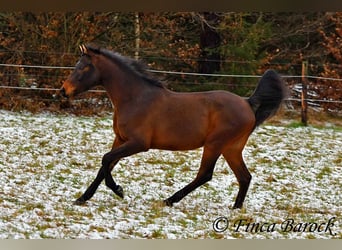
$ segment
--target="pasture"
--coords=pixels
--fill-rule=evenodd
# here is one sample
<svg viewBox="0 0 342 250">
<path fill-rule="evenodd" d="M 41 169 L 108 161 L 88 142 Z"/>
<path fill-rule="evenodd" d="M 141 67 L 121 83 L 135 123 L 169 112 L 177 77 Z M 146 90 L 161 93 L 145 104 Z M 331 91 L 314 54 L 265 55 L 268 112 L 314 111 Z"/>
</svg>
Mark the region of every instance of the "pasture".
<svg viewBox="0 0 342 250">
<path fill-rule="evenodd" d="M 153 150 L 135 155 L 121 160 L 112 173 L 116 182 L 123 187 L 125 196 L 123 201 L 115 195 L 102 183 L 94 197 L 83 206 L 73 206 L 73 201 L 80 196 L 94 178 L 100 166 L 102 155 L 110 149 L 113 138 L 111 117 L 82 117 L 46 114 L 15 113 L 0 110 L 0 239 L 83 238 L 95 239 L 110 238 L 162 238 L 175 239 L 186 238 L 309 239 L 321 239 L 342 238 L 342 129 L 337 127 L 324 128 L 266 124 L 256 129 L 250 138 L 244 151 L 244 159 L 253 177 L 243 208 L 239 210 L 231 210 L 238 190 L 238 185 L 235 177 L 222 157 L 217 162 L 213 178 L 210 182 L 197 189 L 171 208 L 162 206 L 160 202 L 191 181 L 197 173 L 202 150 L 176 152 Z M 215 220 L 218 231 L 213 228 Z M 222 217 L 228 219 L 218 221 Z"/>
</svg>

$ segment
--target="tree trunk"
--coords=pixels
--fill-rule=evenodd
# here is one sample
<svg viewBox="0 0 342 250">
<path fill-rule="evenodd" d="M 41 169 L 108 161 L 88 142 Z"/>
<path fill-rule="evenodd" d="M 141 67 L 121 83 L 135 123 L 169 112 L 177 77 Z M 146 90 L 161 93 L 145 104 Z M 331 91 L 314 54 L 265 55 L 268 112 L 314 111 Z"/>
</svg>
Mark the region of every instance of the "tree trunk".
<svg viewBox="0 0 342 250">
<path fill-rule="evenodd" d="M 203 12 L 202 23 L 202 29 L 200 35 L 200 46 L 201 52 L 199 64 L 199 72 L 202 73 L 208 74 L 216 72 L 220 70 L 220 54 L 217 49 L 220 45 L 221 40 L 220 36 L 215 27 L 220 21 L 220 17 L 214 13 L 208 12 Z"/>
</svg>

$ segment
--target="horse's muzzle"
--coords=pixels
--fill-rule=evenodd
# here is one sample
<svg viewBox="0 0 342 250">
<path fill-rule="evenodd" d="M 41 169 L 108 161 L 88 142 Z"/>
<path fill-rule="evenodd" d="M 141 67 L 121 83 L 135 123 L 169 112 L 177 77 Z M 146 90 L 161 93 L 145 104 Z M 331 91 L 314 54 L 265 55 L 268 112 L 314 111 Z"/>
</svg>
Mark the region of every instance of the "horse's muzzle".
<svg viewBox="0 0 342 250">
<path fill-rule="evenodd" d="M 66 98 L 68 98 L 68 95 L 67 95 L 64 87 L 62 87 L 59 92 L 60 95 Z"/>
</svg>

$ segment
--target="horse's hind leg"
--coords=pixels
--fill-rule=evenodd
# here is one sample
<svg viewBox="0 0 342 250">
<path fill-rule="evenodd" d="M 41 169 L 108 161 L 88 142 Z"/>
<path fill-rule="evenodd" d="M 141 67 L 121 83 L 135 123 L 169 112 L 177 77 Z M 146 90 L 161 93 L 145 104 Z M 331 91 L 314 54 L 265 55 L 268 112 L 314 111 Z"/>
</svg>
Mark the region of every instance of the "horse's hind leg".
<svg viewBox="0 0 342 250">
<path fill-rule="evenodd" d="M 164 203 L 168 206 L 172 206 L 174 202 L 175 203 L 178 202 L 188 194 L 211 179 L 212 177 L 214 168 L 217 160 L 221 153 L 216 150 L 212 150 L 208 147 L 204 147 L 204 151 L 203 154 L 199 171 L 195 179 L 189 184 L 164 201 Z"/>
<path fill-rule="evenodd" d="M 238 181 L 239 185 L 239 191 L 234 204 L 233 209 L 240 208 L 241 208 L 245 199 L 249 186 L 252 177 L 247 168 L 243 160 L 242 153 L 242 148 L 241 150 L 233 149 L 222 154 L 228 163 L 230 167 L 234 173 Z"/>
</svg>

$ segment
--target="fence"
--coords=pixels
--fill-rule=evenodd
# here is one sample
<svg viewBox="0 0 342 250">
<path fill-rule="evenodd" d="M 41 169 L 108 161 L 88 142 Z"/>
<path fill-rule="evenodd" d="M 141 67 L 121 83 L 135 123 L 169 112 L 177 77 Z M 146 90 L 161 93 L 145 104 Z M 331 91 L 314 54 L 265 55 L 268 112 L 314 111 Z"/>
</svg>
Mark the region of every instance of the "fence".
<svg viewBox="0 0 342 250">
<path fill-rule="evenodd" d="M 6 108 L 11 107 L 11 102 L 19 102 L 19 100 L 29 102 L 29 100 L 32 106 L 34 102 L 41 102 L 45 103 L 42 108 L 52 106 L 46 103 L 60 103 L 57 108 L 65 108 L 70 106 L 67 101 L 57 98 L 61 80 L 64 80 L 74 67 L 69 67 L 37 65 L 0 64 L 1 69 L 0 78 L 0 107 Z M 291 94 L 287 100 L 289 103 L 289 107 L 301 106 L 301 120 L 303 124 L 307 124 L 307 110 L 308 106 L 314 109 L 328 111 L 340 115 L 342 105 L 342 86 L 340 83 L 341 88 L 332 88 L 329 82 L 342 82 L 342 79 L 325 77 L 313 76 L 307 74 L 307 63 L 303 62 L 301 75 L 282 75 L 290 90 Z M 225 80 L 225 83 L 210 81 L 210 77 L 231 79 L 238 78 L 250 78 L 255 81 L 262 76 L 256 75 L 230 74 L 206 74 L 186 72 L 181 72 L 157 70 L 148 70 L 154 74 L 165 75 L 178 76 L 183 79 L 174 85 L 187 85 L 206 86 L 206 89 L 216 88 L 220 88 L 232 91 L 237 85 Z M 105 94 L 105 91 L 97 89 L 88 92 L 91 94 L 98 94 L 97 97 L 93 95 L 83 98 L 79 98 L 77 107 L 81 107 L 82 103 L 86 106 L 104 106 L 111 109 L 110 102 Z M 186 82 L 185 77 L 206 77 L 203 83 Z M 246 83 L 238 86 L 244 85 L 249 91 L 254 89 L 256 84 Z M 330 97 L 329 92 L 334 92 Z M 329 93 L 324 95 L 319 93 Z"/>
</svg>

